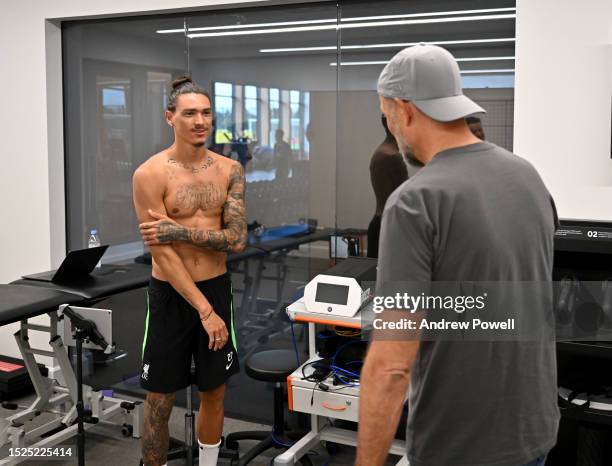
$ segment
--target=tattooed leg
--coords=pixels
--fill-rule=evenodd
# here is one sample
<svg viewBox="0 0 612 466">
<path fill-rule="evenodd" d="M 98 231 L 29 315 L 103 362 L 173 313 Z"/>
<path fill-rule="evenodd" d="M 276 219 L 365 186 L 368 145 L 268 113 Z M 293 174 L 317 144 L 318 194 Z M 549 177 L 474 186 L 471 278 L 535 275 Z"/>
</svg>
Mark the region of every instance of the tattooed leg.
<svg viewBox="0 0 612 466">
<path fill-rule="evenodd" d="M 142 438 L 142 455 L 144 466 L 160 466 L 166 463 L 169 444 L 169 433 L 168 422 L 176 396 L 174 393 L 168 394 L 149 392 L 147 395 L 144 408 L 144 426 Z"/>
</svg>

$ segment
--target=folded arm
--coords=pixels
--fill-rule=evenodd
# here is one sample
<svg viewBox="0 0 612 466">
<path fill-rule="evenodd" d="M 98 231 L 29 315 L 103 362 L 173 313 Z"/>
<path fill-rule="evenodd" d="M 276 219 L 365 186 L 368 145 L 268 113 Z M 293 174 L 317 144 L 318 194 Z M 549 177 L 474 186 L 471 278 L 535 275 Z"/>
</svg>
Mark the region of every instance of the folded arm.
<svg viewBox="0 0 612 466">
<path fill-rule="evenodd" d="M 206 313 L 212 308 L 204 296 L 195 285 L 182 260 L 170 244 L 150 245 L 151 254 L 156 264 L 161 270 L 164 276 L 174 288 L 178 292 L 201 314 Z M 166 211 L 163 202 L 163 190 L 159 187 L 164 185 L 145 169 L 140 168 L 135 173 L 133 179 L 133 197 L 136 213 L 140 222 L 151 221 L 149 212 L 154 210 L 165 215 Z"/>
<path fill-rule="evenodd" d="M 219 230 L 204 230 L 186 227 L 169 218 L 163 213 L 152 210 L 149 213 L 156 221 L 141 223 L 140 228 L 144 240 L 147 245 L 152 246 L 163 244 L 168 244 L 174 241 L 182 241 L 203 248 L 227 252 L 238 252 L 243 250 L 246 245 L 247 237 L 246 211 L 244 197 L 246 183 L 242 166 L 236 162 L 231 168 L 227 198 L 223 208 L 223 228 Z"/>
<path fill-rule="evenodd" d="M 209 347 L 216 350 L 221 348 L 227 340 L 227 330 L 221 319 L 215 314 L 214 310 L 202 292 L 198 289 L 186 268 L 182 260 L 170 244 L 158 244 L 150 246 L 151 255 L 156 265 L 163 272 L 164 277 L 181 296 L 197 311 L 210 338 Z M 145 168 L 141 167 L 135 173 L 133 179 L 133 197 L 136 213 L 140 223 L 151 219 L 148 212 L 154 210 L 166 214 L 163 202 L 163 180 L 157 179 L 155 175 Z"/>
</svg>

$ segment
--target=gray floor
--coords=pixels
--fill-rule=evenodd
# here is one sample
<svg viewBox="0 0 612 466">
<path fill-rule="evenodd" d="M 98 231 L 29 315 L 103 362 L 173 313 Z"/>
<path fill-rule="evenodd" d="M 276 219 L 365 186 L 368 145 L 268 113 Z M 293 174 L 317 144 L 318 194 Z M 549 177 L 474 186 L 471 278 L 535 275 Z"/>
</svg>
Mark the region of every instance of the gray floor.
<svg viewBox="0 0 612 466">
<path fill-rule="evenodd" d="M 86 466 L 138 466 L 141 457 L 139 440 L 132 438 L 124 438 L 120 432 L 121 417 L 117 417 L 118 426 L 103 425 L 99 424 L 86 433 Z M 354 448 L 346 446 L 341 447 L 337 453 L 330 457 L 322 444 L 309 455 L 314 466 L 333 466 L 354 464 Z M 247 430 L 269 430 L 268 426 L 234 419 L 226 418 L 224 425 L 224 435 L 233 432 Z M 170 422 L 170 435 L 181 440 L 184 430 L 184 408 L 174 407 Z M 252 461 L 251 466 L 269 466 L 272 459 L 282 450 L 271 450 Z M 47 461 L 43 463 L 57 466 L 71 466 L 76 464 L 76 459 L 66 461 L 62 460 Z M 241 442 L 240 447 L 241 452 L 248 450 L 255 442 Z M 0 407 L 0 417 L 9 417 L 16 411 L 9 411 Z M 20 464 L 28 466 L 39 466 L 41 461 L 27 461 Z M 169 462 L 170 466 L 185 464 L 182 459 Z M 217 465 L 221 466 L 230 464 L 229 460 L 220 459 Z M 46 415 L 42 415 L 36 420 L 37 424 L 46 421 Z M 16 402 L 25 404 L 32 400 L 31 396 Z M 75 439 L 68 440 L 64 445 L 76 445 Z M 7 453 L 6 448 L 1 450 L 1 457 L 5 457 Z M 394 461 L 389 461 L 388 465 L 395 464 L 396 457 Z"/>
</svg>

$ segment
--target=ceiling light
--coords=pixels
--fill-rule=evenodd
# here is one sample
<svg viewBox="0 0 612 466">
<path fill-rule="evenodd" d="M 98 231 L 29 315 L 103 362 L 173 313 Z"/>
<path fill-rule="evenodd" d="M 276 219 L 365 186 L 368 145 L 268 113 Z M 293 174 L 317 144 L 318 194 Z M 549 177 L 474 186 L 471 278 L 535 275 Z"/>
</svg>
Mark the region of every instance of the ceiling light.
<svg viewBox="0 0 612 466">
<path fill-rule="evenodd" d="M 465 10 L 441 12 L 431 12 L 425 13 L 405 14 L 389 15 L 377 16 L 342 18 L 341 22 L 376 20 L 381 20 L 403 18 L 433 17 L 438 16 L 447 16 L 467 14 L 477 14 L 494 13 L 511 12 L 516 11 L 516 7 L 511 7 L 507 8 L 484 9 L 474 10 Z"/>
<path fill-rule="evenodd" d="M 421 19 L 369 22 L 359 23 L 326 25 L 299 27 L 292 27 L 269 29 L 262 29 L 205 33 L 188 34 L 188 38 L 198 38 L 253 35 L 298 32 L 329 30 L 366 28 L 373 27 L 393 26 L 423 24 L 462 22 L 467 22 L 504 19 L 515 19 L 517 14 L 502 14 L 498 15 L 464 16 L 459 17 L 441 18 Z"/>
<path fill-rule="evenodd" d="M 496 43 L 514 42 L 516 38 L 497 38 L 493 39 L 458 40 L 422 42 L 427 44 L 436 45 L 466 45 L 473 44 Z M 402 48 L 417 45 L 421 42 L 408 42 L 404 43 L 391 43 L 359 45 L 342 45 L 340 50 L 374 49 L 379 48 Z M 337 50 L 337 46 L 319 46 L 317 47 L 276 48 L 272 49 L 260 49 L 261 54 L 262 53 L 304 52 L 317 51 Z"/>
<path fill-rule="evenodd" d="M 242 29 L 262 27 L 288 26 L 309 24 L 332 23 L 336 23 L 338 19 L 322 19 L 320 20 L 288 21 L 286 22 L 261 23 L 255 24 L 241 24 L 220 26 L 200 27 L 188 28 L 188 32 L 215 30 L 225 30 Z M 155 31 L 160 34 L 177 33 L 185 33 L 184 27 L 180 29 L 173 29 L 161 30 Z"/>
<path fill-rule="evenodd" d="M 346 62 L 341 62 L 341 66 L 350 66 L 371 65 L 385 65 L 390 61 L 386 60 L 384 61 L 356 61 L 352 62 L 344 61 Z M 333 66 L 337 66 L 337 62 L 332 62 L 328 65 Z"/>
<path fill-rule="evenodd" d="M 513 56 L 499 56 L 497 57 L 490 57 L 458 58 L 454 59 L 458 62 L 467 62 L 490 61 L 494 61 L 513 60 L 516 58 Z M 384 60 L 382 61 L 346 61 L 340 62 L 341 66 L 348 66 L 371 65 L 386 65 L 390 60 Z M 337 66 L 337 62 L 331 62 L 329 66 Z"/>
<path fill-rule="evenodd" d="M 340 22 L 348 22 L 408 18 L 430 17 L 475 14 L 514 12 L 517 8 L 497 8 L 493 9 L 463 10 L 454 11 L 436 12 L 375 16 L 357 17 L 341 18 Z M 291 26 L 308 24 L 337 23 L 337 18 L 332 18 L 328 19 L 278 22 L 247 24 L 239 24 L 188 28 L 188 32 L 218 30 L 226 30 L 243 29 L 263 27 Z M 183 28 L 171 29 L 157 30 L 156 32 L 160 34 L 177 33 L 185 33 L 184 27 Z"/>
<path fill-rule="evenodd" d="M 299 52 L 322 51 L 332 51 L 337 50 L 338 46 L 318 46 L 314 47 L 307 47 L 287 48 L 265 49 L 258 50 L 262 53 L 274 53 L 295 52 Z"/>
<path fill-rule="evenodd" d="M 514 73 L 516 69 L 481 69 L 479 70 L 460 70 L 461 74 L 484 74 L 503 73 L 507 74 L 510 73 Z"/>
<path fill-rule="evenodd" d="M 513 69 L 477 69 L 473 70 L 460 70 L 460 74 L 480 74 L 503 73 L 513 73 L 516 71 Z M 342 62 L 340 66 L 356 66 L 379 65 L 386 65 L 389 61 L 358 61 L 356 62 Z M 515 57 L 491 57 L 487 60 L 509 60 Z M 457 59 L 457 61 L 473 61 L 470 59 Z M 337 66 L 336 62 L 332 62 L 329 66 Z"/>
<path fill-rule="evenodd" d="M 489 61 L 498 61 L 511 60 L 515 60 L 515 56 L 495 56 L 493 57 L 474 57 L 460 58 L 456 58 L 457 63 L 458 62 L 468 62 Z"/>
</svg>

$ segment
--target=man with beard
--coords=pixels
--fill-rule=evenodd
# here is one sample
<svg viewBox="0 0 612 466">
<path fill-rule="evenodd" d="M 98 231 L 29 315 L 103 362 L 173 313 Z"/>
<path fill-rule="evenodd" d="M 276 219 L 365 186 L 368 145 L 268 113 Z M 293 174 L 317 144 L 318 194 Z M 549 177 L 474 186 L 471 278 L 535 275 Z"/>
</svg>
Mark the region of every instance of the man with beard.
<svg viewBox="0 0 612 466">
<path fill-rule="evenodd" d="M 554 331 L 546 324 L 553 319 L 550 303 L 554 234 L 556 219 L 554 204 L 537 171 L 527 161 L 473 135 L 464 118 L 485 111 L 462 94 L 460 70 L 451 53 L 437 46 L 422 44 L 400 51 L 386 66 L 377 81 L 381 108 L 404 156 L 410 152 L 425 165 L 418 175 L 401 185 L 387 200 L 382 220 L 377 277 L 377 296 L 389 296 L 399 285 L 427 291 L 449 281 L 455 285 L 503 282 L 503 297 L 512 300 L 526 290 L 519 285 L 524 282 L 543 283 L 545 288 L 524 306 L 513 306 L 502 298 L 507 316 L 521 322 L 528 318 L 541 340 L 532 341 L 484 339 L 468 341 L 458 338 L 440 338 L 440 334 L 429 334 L 427 340 L 418 335 L 375 330 L 361 374 L 357 466 L 380 466 L 385 462 L 409 386 L 409 414 L 407 426 L 407 456 L 411 466 L 540 466 L 556 441 L 558 420 Z M 392 309 L 386 314 L 391 321 L 405 313 Z"/>
</svg>

